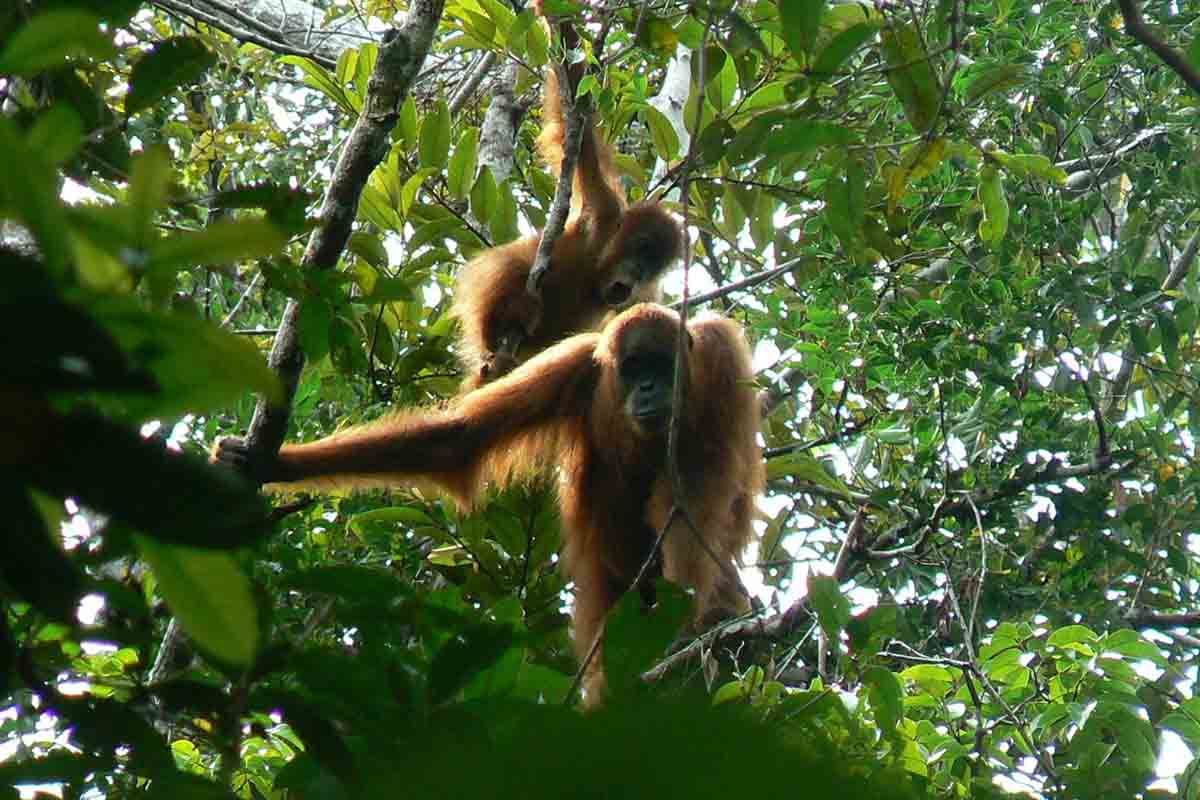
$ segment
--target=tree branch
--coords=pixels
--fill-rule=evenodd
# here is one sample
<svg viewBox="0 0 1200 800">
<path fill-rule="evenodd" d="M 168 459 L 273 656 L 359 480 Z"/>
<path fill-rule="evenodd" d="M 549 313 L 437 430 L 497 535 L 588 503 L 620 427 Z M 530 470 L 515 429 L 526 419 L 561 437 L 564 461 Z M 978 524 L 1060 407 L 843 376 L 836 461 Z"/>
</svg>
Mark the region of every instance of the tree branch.
<svg viewBox="0 0 1200 800">
<path fill-rule="evenodd" d="M 461 83 L 448 104 L 448 109 L 451 116 L 457 115 L 470 99 L 493 66 L 497 57 L 495 51 L 486 51 L 476 60 L 467 76 Z"/>
<path fill-rule="evenodd" d="M 333 69 L 336 65 L 336 57 L 331 57 L 312 49 L 299 47 L 289 43 L 277 35 L 269 35 L 238 24 L 227 18 L 179 0 L 154 0 L 155 5 L 173 14 L 190 17 L 223 32 L 240 41 L 254 44 L 276 53 L 286 55 L 297 55 L 311 60 L 328 69 Z"/>
<path fill-rule="evenodd" d="M 521 120 L 528 109 L 526 105 L 515 98 L 515 90 L 519 68 L 516 62 L 507 62 L 500 70 L 491 87 L 492 97 L 484 117 L 480 135 L 478 163 L 489 168 L 498 185 L 508 178 L 514 167 L 515 144 Z"/>
<path fill-rule="evenodd" d="M 1200 613 L 1165 613 L 1138 612 L 1127 614 L 1124 618 L 1132 627 L 1140 629 L 1150 628 L 1154 629 L 1182 627 L 1200 627 Z"/>
<path fill-rule="evenodd" d="M 1140 11 L 1135 5 L 1133 0 L 1117 0 L 1117 4 L 1124 19 L 1125 29 L 1128 34 L 1151 50 L 1187 84 L 1196 93 L 1200 96 L 1200 72 L 1178 51 L 1155 36 L 1142 17 Z"/>
<path fill-rule="evenodd" d="M 390 134 L 398 118 L 400 107 L 429 50 L 444 7 L 444 0 L 414 0 L 402 24 L 384 35 L 374 70 L 369 81 L 362 113 L 343 145 L 319 214 L 321 222 L 311 235 L 301 262 L 302 269 L 319 270 L 332 268 L 337 262 L 347 242 L 363 188 L 374 169 L 386 156 L 390 147 Z M 285 390 L 285 403 L 273 408 L 260 397 L 245 442 L 253 453 L 277 452 L 285 436 L 291 403 L 304 363 L 297 327 L 302 305 L 293 298 L 287 303 L 269 358 L 269 366 L 278 373 Z"/>
<path fill-rule="evenodd" d="M 810 259 L 798 258 L 789 261 L 773 269 L 756 273 L 740 280 L 715 289 L 709 292 L 690 297 L 688 301 L 689 307 L 709 302 L 741 290 L 748 289 L 794 270 Z M 681 308 L 683 302 L 676 302 L 669 307 L 677 310 Z"/>
</svg>

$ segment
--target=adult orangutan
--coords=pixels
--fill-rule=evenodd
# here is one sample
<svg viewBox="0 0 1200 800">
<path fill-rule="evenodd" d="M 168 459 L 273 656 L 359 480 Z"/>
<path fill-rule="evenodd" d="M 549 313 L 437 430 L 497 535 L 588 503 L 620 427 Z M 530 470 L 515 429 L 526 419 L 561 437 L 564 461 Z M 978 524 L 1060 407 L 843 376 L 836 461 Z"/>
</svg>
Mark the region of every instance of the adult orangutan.
<svg viewBox="0 0 1200 800">
<path fill-rule="evenodd" d="M 765 472 L 756 438 L 760 419 L 748 348 L 736 322 L 710 315 L 689 321 L 685 408 L 672 408 L 679 315 L 663 306 L 641 303 L 621 313 L 600 332 L 575 335 L 547 349 L 505 377 L 455 399 L 446 409 L 405 411 L 315 442 L 284 446 L 277 456 L 256 464 L 240 439 L 224 439 L 214 451 L 214 460 L 234 466 L 259 483 L 378 486 L 434 484 L 467 508 L 487 489 L 558 469 L 566 570 L 575 584 L 574 637 L 580 657 L 588 652 L 608 610 L 632 584 L 659 531 L 671 521 L 660 556 L 664 577 L 695 590 L 697 622 L 747 606 L 731 564 L 751 538 L 754 498 L 764 488 Z M 678 466 L 682 497 L 673 490 L 667 463 L 667 430 L 673 414 L 680 415 Z M 589 702 L 598 699 L 602 676 L 594 665 L 588 679 Z M 693 530 L 672 509 L 677 503 L 697 528 Z"/>
</svg>

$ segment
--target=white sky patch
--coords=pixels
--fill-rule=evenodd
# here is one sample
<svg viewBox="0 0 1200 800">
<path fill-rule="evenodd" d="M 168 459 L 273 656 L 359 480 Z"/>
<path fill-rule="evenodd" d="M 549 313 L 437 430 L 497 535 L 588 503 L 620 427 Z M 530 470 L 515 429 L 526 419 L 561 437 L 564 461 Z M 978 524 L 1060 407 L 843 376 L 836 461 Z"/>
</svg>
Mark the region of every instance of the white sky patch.
<svg viewBox="0 0 1200 800">
<path fill-rule="evenodd" d="M 714 290 L 718 287 L 703 269 L 694 263 L 688 272 L 688 279 L 689 295 L 692 296 Z M 684 271 L 681 267 L 668 272 L 661 283 L 665 292 L 674 297 L 681 298 L 683 291 L 683 281 Z"/>
<path fill-rule="evenodd" d="M 752 359 L 752 368 L 756 373 L 768 368 L 780 361 L 782 353 L 774 341 L 770 339 L 765 339 L 754 344 Z"/>
<path fill-rule="evenodd" d="M 79 183 L 68 177 L 64 179 L 60 194 L 60 198 L 69 205 L 77 205 L 91 203 L 107 204 L 111 202 L 109 198 Z"/>
<path fill-rule="evenodd" d="M 105 607 L 105 600 L 103 596 L 99 594 L 92 593 L 84 596 L 80 601 L 76 615 L 79 622 L 84 625 L 94 625 L 98 623 L 100 615 Z"/>
</svg>

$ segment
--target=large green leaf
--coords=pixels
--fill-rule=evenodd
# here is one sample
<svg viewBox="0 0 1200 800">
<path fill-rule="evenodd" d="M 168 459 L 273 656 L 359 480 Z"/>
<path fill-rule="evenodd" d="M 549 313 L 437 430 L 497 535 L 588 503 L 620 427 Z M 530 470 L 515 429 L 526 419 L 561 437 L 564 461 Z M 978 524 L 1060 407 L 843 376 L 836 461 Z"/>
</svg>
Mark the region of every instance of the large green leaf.
<svg viewBox="0 0 1200 800">
<path fill-rule="evenodd" d="M 116 53 L 111 40 L 111 31 L 102 30 L 100 17 L 85 11 L 73 9 L 49 10 L 34 17 L 14 34 L 0 53 L 0 74 L 7 74 L 28 76 L 50 68 L 61 66 L 68 59 L 84 56 L 103 61 Z"/>
<path fill-rule="evenodd" d="M 132 115 L 153 105 L 179 87 L 185 86 L 198 80 L 216 61 L 216 56 L 196 37 L 172 37 L 157 43 L 152 50 L 137 61 L 132 69 L 129 80 L 130 88 L 125 104 L 126 114 Z"/>
<path fill-rule="evenodd" d="M 251 584 L 232 553 L 165 545 L 146 537 L 138 537 L 139 551 L 154 572 L 158 588 L 172 612 L 199 646 L 230 666 L 247 668 L 253 663 L 260 645 L 259 615 Z"/>
</svg>

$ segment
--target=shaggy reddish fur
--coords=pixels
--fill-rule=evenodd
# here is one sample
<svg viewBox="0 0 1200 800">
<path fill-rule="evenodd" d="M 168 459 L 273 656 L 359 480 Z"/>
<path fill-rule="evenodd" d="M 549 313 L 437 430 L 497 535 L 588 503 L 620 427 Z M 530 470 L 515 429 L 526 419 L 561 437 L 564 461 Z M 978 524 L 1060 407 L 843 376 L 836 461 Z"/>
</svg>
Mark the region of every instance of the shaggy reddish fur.
<svg viewBox="0 0 1200 800">
<path fill-rule="evenodd" d="M 496 357 L 503 338 L 516 334 L 523 338 L 516 360 L 521 361 L 570 334 L 599 329 L 613 312 L 603 296 L 635 241 L 655 240 L 656 271 L 639 281 L 627 303 L 659 300 L 658 278 L 682 251 L 682 232 L 673 218 L 656 203 L 641 203 L 629 209 L 613 163 L 613 151 L 590 123 L 585 129 L 573 179 L 572 208 L 563 234 L 557 239 L 540 288 L 541 301 L 526 292 L 527 279 L 535 259 L 540 233 L 486 250 L 461 269 L 457 278 L 452 312 L 461 324 L 460 356 L 466 370 L 464 389 L 475 388 L 507 372 L 511 365 Z M 548 70 L 544 92 L 543 129 L 538 139 L 538 149 L 548 168 L 557 177 L 561 167 L 565 127 L 554 70 Z"/>
<path fill-rule="evenodd" d="M 445 409 L 404 412 L 311 444 L 288 445 L 256 477 L 265 482 L 371 486 L 432 483 L 468 507 L 491 485 L 500 486 L 557 468 L 564 530 L 564 566 L 576 586 L 574 621 L 576 647 L 581 657 L 587 653 L 609 609 L 632 583 L 657 534 L 667 523 L 674 504 L 679 503 L 698 528 L 700 536 L 725 565 L 731 565 L 750 539 L 754 498 L 764 488 L 765 474 L 756 437 L 760 421 L 747 344 L 737 323 L 717 316 L 698 317 L 687 325 L 693 344 L 688 360 L 687 393 L 680 440 L 679 469 L 685 497 L 675 497 L 666 467 L 666 433 L 641 434 L 624 409 L 625 392 L 617 368 L 617 353 L 628 359 L 631 346 L 641 353 L 674 354 L 679 321 L 675 311 L 645 303 L 621 313 L 602 332 L 576 335 L 542 352 L 506 377 L 459 397 Z M 745 608 L 745 599 L 724 568 L 706 553 L 684 521 L 677 519 L 663 541 L 663 576 L 695 590 L 697 621 Z M 589 701 L 598 700 L 602 679 L 597 665 L 589 676 Z M 230 461 L 222 455 L 223 442 L 214 455 L 217 461 Z"/>
</svg>

